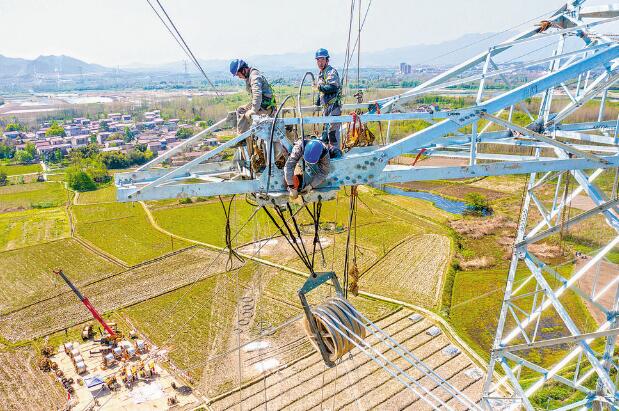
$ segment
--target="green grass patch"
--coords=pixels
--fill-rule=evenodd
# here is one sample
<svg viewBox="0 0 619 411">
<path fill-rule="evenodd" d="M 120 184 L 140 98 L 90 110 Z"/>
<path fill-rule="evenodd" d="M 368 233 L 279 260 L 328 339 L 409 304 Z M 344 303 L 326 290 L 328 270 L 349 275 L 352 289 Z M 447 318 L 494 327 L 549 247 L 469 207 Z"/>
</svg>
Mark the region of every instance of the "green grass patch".
<svg viewBox="0 0 619 411">
<path fill-rule="evenodd" d="M 96 204 L 101 203 L 116 202 L 116 188 L 114 185 L 110 185 L 98 189 L 93 191 L 84 192 L 80 193 L 77 201 L 79 205 Z"/>
<path fill-rule="evenodd" d="M 187 242 L 173 238 L 158 231 L 152 227 L 141 205 L 136 203 L 109 203 L 107 204 L 98 204 L 74 206 L 72 210 L 76 218 L 77 234 L 108 253 L 115 256 L 130 265 L 136 264 L 189 246 Z"/>
<path fill-rule="evenodd" d="M 9 176 L 34 173 L 42 172 L 41 164 L 37 163 L 35 164 L 11 165 L 0 165 L 0 169 L 2 169 Z"/>
<path fill-rule="evenodd" d="M 55 277 L 52 272 L 53 269 L 62 268 L 73 281 L 77 284 L 94 280 L 121 271 L 121 267 L 97 256 L 72 239 L 64 239 L 58 241 L 2 252 L 0 256 L 2 263 L 0 267 L 0 297 L 0 312 L 5 312 L 56 294 L 68 290 L 66 284 L 60 279 Z"/>
<path fill-rule="evenodd" d="M 34 245 L 70 236 L 70 232 L 67 215 L 64 208 L 54 208 L 43 210 L 30 210 L 0 214 L 0 251 L 2 251 Z"/>
<path fill-rule="evenodd" d="M 20 184 L 0 187 L 0 213 L 5 212 L 23 210 L 33 208 L 48 208 L 63 205 L 67 200 L 69 194 L 61 183 L 52 182 L 42 183 Z"/>
<path fill-rule="evenodd" d="M 450 315 L 450 321 L 462 337 L 484 358 L 488 358 L 496 331 L 508 270 L 502 269 L 495 270 L 458 271 L 456 275 L 452 295 Z M 594 331 L 595 323 L 581 299 L 572 291 L 563 293 L 560 300 L 580 330 L 584 332 Z M 565 335 L 566 329 L 558 315 L 553 309 L 549 308 L 542 313 L 539 329 L 540 339 L 556 338 Z M 538 349 L 524 353 L 528 359 L 542 366 L 552 364 L 565 354 L 565 350 L 558 350 Z M 522 265 L 516 273 L 514 289 L 518 288 L 524 281 L 530 273 Z M 532 295 L 518 300 L 517 305 L 525 310 L 529 310 L 534 299 Z M 519 293 L 520 295 L 535 291 L 534 281 L 529 281 Z M 569 278 L 572 270 L 572 265 L 565 265 L 557 269 L 561 274 Z M 558 288 L 559 282 L 551 276 L 546 274 L 546 279 L 553 288 Z M 510 330 L 516 325 L 512 317 L 508 316 L 506 330 Z M 518 336 L 512 341 L 513 345 L 524 341 Z M 521 378 L 527 378 L 530 374 L 524 371 Z"/>
</svg>

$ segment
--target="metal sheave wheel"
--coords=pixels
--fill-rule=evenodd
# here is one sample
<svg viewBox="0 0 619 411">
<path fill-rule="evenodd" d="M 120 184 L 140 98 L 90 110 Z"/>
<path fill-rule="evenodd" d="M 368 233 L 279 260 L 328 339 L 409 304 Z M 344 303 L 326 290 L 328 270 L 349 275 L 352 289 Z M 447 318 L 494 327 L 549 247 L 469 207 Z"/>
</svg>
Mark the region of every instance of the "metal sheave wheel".
<svg viewBox="0 0 619 411">
<path fill-rule="evenodd" d="M 352 305 L 346 300 L 340 297 L 334 297 L 328 299 L 323 303 L 314 307 L 312 310 L 320 335 L 328 352 L 330 360 L 334 362 L 355 347 L 352 341 L 359 342 L 366 337 L 366 330 L 360 315 Z M 305 331 L 314 347 L 318 350 L 320 350 L 315 336 L 311 330 L 309 322 L 306 317 L 303 322 Z"/>
</svg>

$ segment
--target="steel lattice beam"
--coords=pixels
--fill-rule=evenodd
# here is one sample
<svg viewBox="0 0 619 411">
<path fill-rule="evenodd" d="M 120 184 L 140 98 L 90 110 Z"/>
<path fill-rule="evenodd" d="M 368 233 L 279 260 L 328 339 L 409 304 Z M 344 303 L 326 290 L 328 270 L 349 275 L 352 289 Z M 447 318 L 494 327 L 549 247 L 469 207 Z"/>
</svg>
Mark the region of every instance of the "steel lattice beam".
<svg viewBox="0 0 619 411">
<path fill-rule="evenodd" d="M 546 18 L 550 25 L 544 32 L 536 25 L 399 95 L 366 103 L 345 105 L 344 110 L 361 109 L 369 111 L 360 116 L 362 122 L 381 122 L 387 124 L 386 144 L 372 147 L 354 148 L 339 159 L 333 159 L 330 176 L 314 195 L 337 190 L 343 186 L 365 184 L 378 186 L 401 182 L 521 174 L 529 176 L 519 222 L 485 385 L 483 406 L 490 409 L 500 406 L 533 410 L 531 396 L 551 381 L 587 396 L 557 408 L 563 410 L 606 404 L 617 408 L 616 384 L 610 377 L 616 365 L 612 357 L 615 341 L 619 300 L 619 281 L 609 283 L 599 292 L 589 295 L 575 284 L 619 243 L 619 220 L 616 193 L 605 193 L 594 182 L 606 170 L 619 170 L 619 119 L 604 118 L 609 88 L 619 80 L 619 45 L 604 35 L 594 31 L 619 18 L 619 5 L 584 7 L 584 0 L 572 0 Z M 226 126 L 226 120 L 222 120 L 133 172 L 115 174 L 119 201 L 129 201 L 249 193 L 268 199 L 286 196 L 281 171 L 276 167 L 256 173 L 251 170 L 247 149 L 239 146 L 249 135 L 266 150 L 271 139 L 289 150 L 292 142 L 287 139 L 284 126 L 350 123 L 352 116 L 290 117 L 273 122 L 271 118 L 255 117 L 251 130 L 181 166 L 165 168 L 160 164 L 197 144 L 211 132 Z M 617 235 L 582 267 L 571 275 L 562 275 L 535 256 L 534 245 L 597 217 L 603 219 Z M 544 56 L 524 61 L 522 67 L 546 64 L 548 69 L 544 75 L 513 88 L 507 76 L 519 69 L 499 61 L 506 51 L 549 39 L 556 41 L 554 49 Z M 409 107 L 418 97 L 461 85 L 468 85 L 476 91 L 474 105 L 461 109 L 416 111 Z M 607 321 L 592 331 L 580 330 L 569 308 L 560 298 L 571 291 L 607 315 Z M 468 158 L 468 165 L 460 167 L 405 166 L 394 164 L 391 160 L 403 154 L 416 154 L 422 151 L 431 156 Z M 559 347 L 564 354 L 553 364 L 543 366 L 525 357 L 526 351 L 541 347 Z M 429 126 L 394 142 L 391 136 L 391 121 L 427 121 Z M 540 319 L 551 310 L 561 320 L 566 335 L 549 337 L 540 332 Z M 587 102 L 599 98 L 601 102 L 597 120 L 570 122 L 569 118 Z M 565 211 L 576 196 L 587 196 L 595 205 L 594 209 L 573 217 L 565 217 Z M 492 78 L 502 81 L 508 89 L 486 98 L 488 81 Z M 527 386 L 521 385 L 520 373 L 524 368 L 540 376 Z M 541 101 L 537 116 L 530 113 L 526 103 L 533 96 Z M 568 36 L 582 40 L 578 49 L 566 49 Z M 529 272 L 525 282 L 514 287 L 518 270 Z M 231 161 L 218 161 L 218 156 L 232 149 L 236 153 Z M 611 306 L 603 306 L 600 297 L 612 293 L 614 298 Z M 516 124 L 515 113 L 531 119 L 528 125 Z M 573 379 L 562 375 L 565 367 L 575 367 Z M 595 377 L 599 384 L 594 390 L 584 383 Z M 557 96 L 562 94 L 566 103 L 557 109 Z M 540 215 L 539 221 L 529 221 L 533 209 Z M 540 194 L 544 189 L 555 194 L 551 200 Z M 597 341 L 603 341 L 603 351 L 593 349 Z M 505 376 L 499 381 L 493 380 L 496 370 Z M 304 107 L 299 112 L 315 112 L 315 107 Z M 565 181 L 573 182 L 569 192 Z"/>
</svg>

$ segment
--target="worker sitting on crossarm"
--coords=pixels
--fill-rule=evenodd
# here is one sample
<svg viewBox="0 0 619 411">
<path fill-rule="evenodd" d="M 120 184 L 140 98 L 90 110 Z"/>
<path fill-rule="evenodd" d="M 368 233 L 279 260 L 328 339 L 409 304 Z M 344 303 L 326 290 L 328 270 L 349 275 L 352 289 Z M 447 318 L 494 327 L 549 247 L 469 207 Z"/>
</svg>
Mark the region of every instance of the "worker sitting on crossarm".
<svg viewBox="0 0 619 411">
<path fill-rule="evenodd" d="M 321 107 L 323 116 L 337 116 L 341 115 L 341 83 L 339 75 L 336 69 L 329 64 L 330 54 L 326 49 L 322 48 L 316 51 L 315 56 L 316 62 L 319 72 L 316 82 L 316 87 L 318 94 L 315 104 Z M 323 141 L 328 142 L 334 157 L 338 157 L 341 155 L 340 146 L 340 123 L 325 124 L 325 132 L 323 135 Z"/>
<path fill-rule="evenodd" d="M 294 179 L 295 169 L 302 157 L 309 168 L 309 183 L 304 186 L 301 190 L 301 194 L 306 194 L 319 185 L 324 181 L 329 173 L 330 167 L 330 161 L 329 148 L 324 143 L 317 139 L 311 139 L 303 144 L 303 140 L 299 140 L 294 146 L 286 162 L 284 169 L 284 176 L 291 198 L 294 199 L 298 197 L 300 187 L 296 185 Z"/>
<path fill-rule="evenodd" d="M 237 121 L 237 130 L 240 135 L 251 127 L 252 121 L 252 115 L 267 115 L 271 116 L 275 111 L 276 103 L 273 91 L 268 81 L 258 69 L 251 67 L 242 59 L 231 60 L 230 69 L 231 74 L 245 81 L 247 90 L 251 97 L 251 102 L 245 105 L 238 107 L 236 111 Z"/>
</svg>

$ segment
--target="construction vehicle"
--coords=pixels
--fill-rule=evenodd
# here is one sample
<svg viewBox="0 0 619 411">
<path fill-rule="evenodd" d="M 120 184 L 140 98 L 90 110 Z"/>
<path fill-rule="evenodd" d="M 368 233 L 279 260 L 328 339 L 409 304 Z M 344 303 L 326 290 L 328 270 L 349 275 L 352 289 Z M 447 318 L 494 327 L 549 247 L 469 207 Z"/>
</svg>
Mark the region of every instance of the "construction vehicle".
<svg viewBox="0 0 619 411">
<path fill-rule="evenodd" d="M 90 302 L 87 297 L 83 296 L 80 292 L 64 273 L 61 269 L 59 269 L 54 271 L 54 273 L 60 276 L 77 296 L 84 305 L 89 311 L 94 318 L 101 324 L 105 331 L 109 336 L 106 340 L 101 342 L 112 342 L 118 338 L 118 334 L 113 328 L 108 325 L 95 308 Z M 82 332 L 82 338 L 84 335 Z"/>
<path fill-rule="evenodd" d="M 109 391 L 114 391 L 118 389 L 119 387 L 119 385 L 115 376 L 113 375 L 105 378 L 104 381 L 105 385 L 111 390 Z"/>
</svg>

